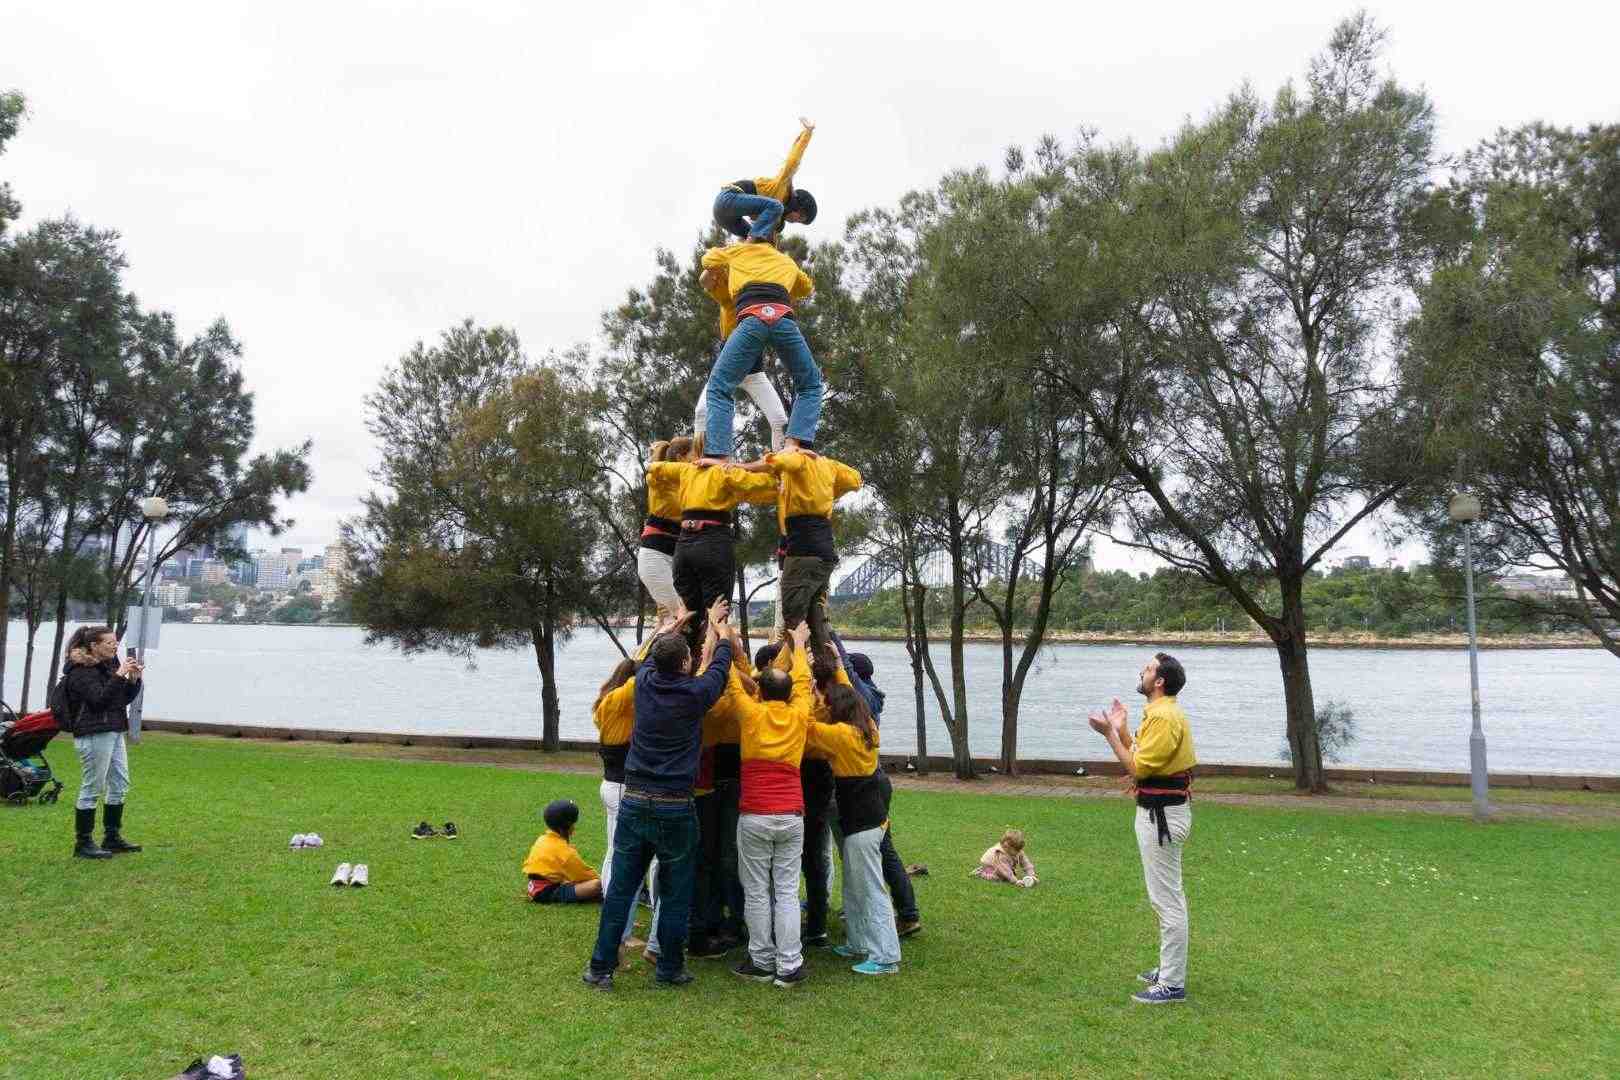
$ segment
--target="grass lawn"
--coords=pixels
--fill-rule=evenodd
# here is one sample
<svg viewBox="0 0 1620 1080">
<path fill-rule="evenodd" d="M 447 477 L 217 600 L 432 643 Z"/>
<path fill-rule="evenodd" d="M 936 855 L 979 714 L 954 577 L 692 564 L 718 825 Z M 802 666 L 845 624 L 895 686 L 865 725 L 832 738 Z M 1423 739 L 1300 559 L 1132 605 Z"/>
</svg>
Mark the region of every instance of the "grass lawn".
<svg viewBox="0 0 1620 1080">
<path fill-rule="evenodd" d="M 893 812 L 901 855 L 934 871 L 916 882 L 926 930 L 906 943 L 899 977 L 863 979 L 826 952 L 812 952 L 812 981 L 791 992 L 739 981 L 716 961 L 691 961 L 699 981 L 682 992 L 656 991 L 644 966 L 601 995 L 578 982 L 594 937 L 598 908 L 544 908 L 522 902 L 519 866 L 547 799 L 570 795 L 583 809 L 578 846 L 598 866 L 603 843 L 596 777 L 384 758 L 347 749 L 154 735 L 132 750 L 133 789 L 125 830 L 146 852 L 100 863 L 68 858 L 77 763 L 66 738 L 48 753 L 69 790 L 58 807 L 0 808 L 0 848 L 12 946 L 0 971 L 0 1077 L 168 1078 L 199 1054 L 240 1051 L 250 1077 L 815 1076 L 1611 1076 L 1620 1074 L 1620 936 L 1613 904 L 1620 887 L 1620 823 L 1511 820 L 1481 828 L 1459 818 L 1200 805 L 1185 862 L 1193 927 L 1188 1006 L 1148 1009 L 1129 1004 L 1135 973 L 1156 962 L 1156 941 L 1125 801 L 899 792 Z M 1008 824 L 1024 828 L 1043 884 L 1027 891 L 969 880 L 965 870 Z M 370 889 L 335 889 L 325 884 L 340 860 L 370 864 Z M 420 819 L 457 821 L 462 840 L 411 841 L 408 829 Z M 313 829 L 327 840 L 322 850 L 289 851 L 288 836 Z"/>
</svg>

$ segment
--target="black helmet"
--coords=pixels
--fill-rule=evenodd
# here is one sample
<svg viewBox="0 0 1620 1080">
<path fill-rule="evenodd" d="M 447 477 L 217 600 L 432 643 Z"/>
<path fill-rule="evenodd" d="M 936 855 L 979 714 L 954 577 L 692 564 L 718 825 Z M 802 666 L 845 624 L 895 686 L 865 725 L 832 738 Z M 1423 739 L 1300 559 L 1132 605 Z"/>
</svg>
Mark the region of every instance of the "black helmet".
<svg viewBox="0 0 1620 1080">
<path fill-rule="evenodd" d="M 579 816 L 579 807 L 570 799 L 557 799 L 548 804 L 543 813 L 545 823 L 549 829 L 564 835 L 577 823 Z"/>
<path fill-rule="evenodd" d="M 817 203 L 812 194 L 803 188 L 795 188 L 790 196 L 785 209 L 785 213 L 799 212 L 802 216 L 804 224 L 811 224 L 817 216 Z"/>
</svg>

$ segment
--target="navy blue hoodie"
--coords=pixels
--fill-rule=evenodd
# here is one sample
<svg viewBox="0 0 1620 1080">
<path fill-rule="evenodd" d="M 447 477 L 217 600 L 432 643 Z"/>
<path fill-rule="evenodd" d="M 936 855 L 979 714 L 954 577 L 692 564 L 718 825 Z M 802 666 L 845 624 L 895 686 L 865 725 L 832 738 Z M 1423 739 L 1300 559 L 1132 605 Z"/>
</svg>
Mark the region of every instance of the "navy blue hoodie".
<svg viewBox="0 0 1620 1080">
<path fill-rule="evenodd" d="M 728 679 L 732 653 L 729 641 L 721 641 L 716 647 L 709 668 L 700 676 L 660 674 L 650 655 L 638 669 L 635 677 L 633 734 L 625 764 L 625 783 L 629 786 L 677 795 L 691 795 L 698 768 L 702 718 L 723 694 Z"/>
</svg>

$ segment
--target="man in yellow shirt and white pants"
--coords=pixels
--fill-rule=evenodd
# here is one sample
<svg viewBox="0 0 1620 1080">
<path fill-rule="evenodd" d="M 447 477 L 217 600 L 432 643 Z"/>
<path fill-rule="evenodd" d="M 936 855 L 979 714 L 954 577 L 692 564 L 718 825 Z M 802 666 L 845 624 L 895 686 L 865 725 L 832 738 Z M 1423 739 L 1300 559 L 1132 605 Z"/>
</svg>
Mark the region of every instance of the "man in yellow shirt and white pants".
<svg viewBox="0 0 1620 1080">
<path fill-rule="evenodd" d="M 1148 699 L 1134 742 L 1127 727 L 1128 711 L 1116 697 L 1106 714 L 1091 714 L 1089 725 L 1106 739 L 1133 782 L 1137 806 L 1135 827 L 1148 895 L 1160 923 L 1159 965 L 1137 977 L 1148 986 L 1132 996 L 1136 1004 L 1164 1004 L 1185 1002 L 1188 941 L 1188 909 L 1182 883 L 1182 851 L 1192 825 L 1190 802 L 1191 771 L 1196 761 L 1189 724 L 1175 697 L 1187 681 L 1182 664 L 1167 653 L 1157 653 L 1142 671 L 1137 691 Z"/>
</svg>

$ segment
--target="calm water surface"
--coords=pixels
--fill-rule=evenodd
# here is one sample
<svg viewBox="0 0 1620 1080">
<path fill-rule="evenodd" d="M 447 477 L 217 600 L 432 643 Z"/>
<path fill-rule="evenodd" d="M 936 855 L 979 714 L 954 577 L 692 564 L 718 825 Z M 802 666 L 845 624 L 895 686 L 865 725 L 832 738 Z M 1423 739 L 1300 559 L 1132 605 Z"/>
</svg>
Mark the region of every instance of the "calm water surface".
<svg viewBox="0 0 1620 1080">
<path fill-rule="evenodd" d="M 161 650 L 151 653 L 147 715 L 173 720 L 432 734 L 539 736 L 539 682 L 532 651 L 481 652 L 474 667 L 447 656 L 404 657 L 388 648 L 365 646 L 359 628 L 165 625 Z M 1482 698 L 1490 767 L 1496 771 L 1556 771 L 1620 774 L 1620 662 L 1602 650 L 1488 650 L 1480 655 Z M 1360 736 L 1345 765 L 1467 771 L 1469 721 L 1468 662 L 1464 650 L 1317 650 L 1310 660 L 1317 702 L 1335 697 L 1356 711 Z M 1190 679 L 1180 698 L 1192 721 L 1199 757 L 1206 762 L 1275 763 L 1284 721 L 1280 673 L 1270 648 L 1178 647 Z M 1021 715 L 1020 753 L 1033 757 L 1106 757 L 1106 746 L 1085 725 L 1085 714 L 1118 694 L 1138 716 L 1135 676 L 1152 649 L 1127 645 L 1058 645 L 1047 649 L 1028 680 Z M 563 649 L 558 662 L 564 738 L 595 738 L 588 709 L 618 655 L 603 633 L 581 630 Z M 917 732 L 910 673 L 903 644 L 870 642 L 857 646 L 874 658 L 877 682 L 888 694 L 882 734 L 886 752 L 914 752 Z M 999 753 L 999 646 L 971 643 L 967 648 L 971 746 L 977 755 Z M 15 706 L 21 683 L 23 626 L 11 624 L 3 698 Z M 929 751 L 948 754 L 949 742 L 929 692 Z M 38 637 L 46 652 L 53 628 L 46 626 Z"/>
</svg>

